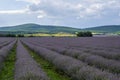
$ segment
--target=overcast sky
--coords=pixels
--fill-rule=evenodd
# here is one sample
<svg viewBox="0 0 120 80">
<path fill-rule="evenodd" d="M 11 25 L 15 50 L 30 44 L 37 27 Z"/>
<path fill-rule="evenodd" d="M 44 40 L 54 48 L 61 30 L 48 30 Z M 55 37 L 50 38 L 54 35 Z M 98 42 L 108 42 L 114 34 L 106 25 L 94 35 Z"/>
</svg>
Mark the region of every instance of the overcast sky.
<svg viewBox="0 0 120 80">
<path fill-rule="evenodd" d="M 79 28 L 93 27 L 103 25 L 119 25 L 120 23 L 120 0 L 0 0 L 0 26 L 16 25 L 20 24 L 29 23 L 35 23 L 45 25 L 57 25 L 74 27 Z"/>
</svg>

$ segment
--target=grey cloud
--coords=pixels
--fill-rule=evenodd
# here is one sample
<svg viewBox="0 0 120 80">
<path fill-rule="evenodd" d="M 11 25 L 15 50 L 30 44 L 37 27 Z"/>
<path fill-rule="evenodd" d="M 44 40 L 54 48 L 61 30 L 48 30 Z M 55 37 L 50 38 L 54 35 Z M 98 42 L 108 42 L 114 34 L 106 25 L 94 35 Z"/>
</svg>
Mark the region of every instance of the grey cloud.
<svg viewBox="0 0 120 80">
<path fill-rule="evenodd" d="M 104 13 L 107 9 L 110 10 L 115 9 L 113 10 L 120 9 L 120 3 L 119 3 L 120 1 L 116 0 L 103 0 L 105 1 L 101 0 L 80 0 L 82 1 L 76 0 L 77 1 L 69 0 L 70 1 L 66 0 L 55 0 L 57 1 L 49 0 L 41 0 L 41 3 L 38 5 L 32 4 L 34 5 L 29 5 L 29 9 L 32 11 L 37 11 L 41 10 L 45 12 L 47 15 L 57 17 L 81 17 L 79 16 L 86 17 L 92 17 L 96 16 L 95 17 L 103 14 L 103 11 Z"/>
</svg>

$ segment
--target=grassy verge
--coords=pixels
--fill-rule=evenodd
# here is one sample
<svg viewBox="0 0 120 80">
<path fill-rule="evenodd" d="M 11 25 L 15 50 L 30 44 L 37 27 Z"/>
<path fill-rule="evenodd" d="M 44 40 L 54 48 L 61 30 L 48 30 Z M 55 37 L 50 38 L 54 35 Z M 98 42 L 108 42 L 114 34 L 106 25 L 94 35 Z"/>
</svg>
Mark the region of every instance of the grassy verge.
<svg viewBox="0 0 120 80">
<path fill-rule="evenodd" d="M 72 80 L 62 72 L 58 72 L 57 70 L 51 63 L 44 59 L 33 51 L 31 50 L 26 46 L 25 46 L 27 50 L 28 50 L 31 55 L 37 62 L 41 67 L 47 74 L 47 75 L 50 79 L 51 80 Z"/>
<path fill-rule="evenodd" d="M 3 67 L 0 73 L 0 80 L 14 80 L 14 67 L 15 61 L 16 49 L 16 45 L 15 45 L 12 50 L 11 50 L 4 63 L 3 62 Z"/>
</svg>

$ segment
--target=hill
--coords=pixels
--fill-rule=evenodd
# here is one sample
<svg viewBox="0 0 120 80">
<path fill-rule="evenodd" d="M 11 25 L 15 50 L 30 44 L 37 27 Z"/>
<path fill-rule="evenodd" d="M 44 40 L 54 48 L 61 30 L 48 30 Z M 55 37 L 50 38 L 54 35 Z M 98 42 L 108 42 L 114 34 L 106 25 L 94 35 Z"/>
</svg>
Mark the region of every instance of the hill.
<svg viewBox="0 0 120 80">
<path fill-rule="evenodd" d="M 89 31 L 87 30 L 94 32 L 109 33 L 115 33 L 120 32 L 120 25 L 108 25 L 106 26 L 102 26 L 89 28 L 84 29 L 82 30 L 86 30 Z"/>
<path fill-rule="evenodd" d="M 0 27 L 0 34 L 3 33 L 12 33 L 17 34 L 24 33 L 22 34 L 27 33 L 51 33 L 49 34 L 58 33 L 73 33 L 81 31 L 90 31 L 98 33 L 120 33 L 120 25 L 110 25 L 104 26 L 94 27 L 82 29 L 68 27 L 62 26 L 57 26 L 45 25 L 41 25 L 29 23 L 30 24 L 25 24 L 13 26 L 4 27 Z"/>
<path fill-rule="evenodd" d="M 36 32 L 41 33 L 57 33 L 61 32 L 70 33 L 74 33 L 80 30 L 78 29 L 69 27 L 59 26 L 55 26 L 45 25 L 31 24 L 24 24 L 22 25 L 13 26 L 5 27 L 1 27 L 0 30 L 2 32 L 6 32 L 19 33 L 38 33 Z"/>
</svg>

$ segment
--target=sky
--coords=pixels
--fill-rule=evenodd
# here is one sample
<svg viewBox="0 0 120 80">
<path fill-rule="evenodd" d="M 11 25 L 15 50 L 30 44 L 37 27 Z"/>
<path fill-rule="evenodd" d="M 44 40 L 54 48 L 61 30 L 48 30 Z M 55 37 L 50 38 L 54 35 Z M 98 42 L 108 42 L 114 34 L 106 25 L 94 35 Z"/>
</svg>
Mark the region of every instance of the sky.
<svg viewBox="0 0 120 80">
<path fill-rule="evenodd" d="M 52 25 L 67 26 L 77 28 L 85 28 L 98 26 L 107 25 L 120 25 L 120 0 L 0 0 L 0 27 L 6 26 L 10 26 L 29 23 L 34 23 L 42 25 Z"/>
</svg>

